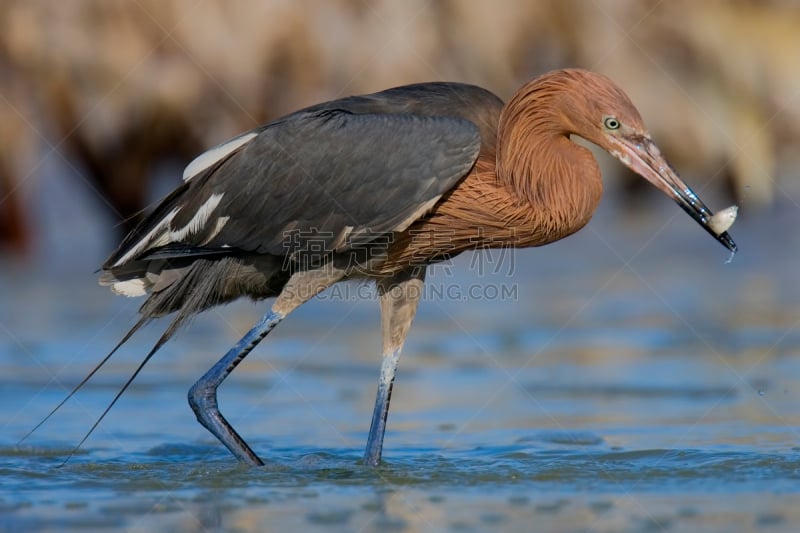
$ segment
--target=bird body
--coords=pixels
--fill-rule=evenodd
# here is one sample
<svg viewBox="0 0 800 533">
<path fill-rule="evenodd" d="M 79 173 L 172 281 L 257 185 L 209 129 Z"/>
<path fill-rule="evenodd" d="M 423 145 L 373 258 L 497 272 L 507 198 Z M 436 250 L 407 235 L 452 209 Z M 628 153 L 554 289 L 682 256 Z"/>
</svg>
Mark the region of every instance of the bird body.
<svg viewBox="0 0 800 533">
<path fill-rule="evenodd" d="M 398 88 L 371 95 L 350 97 L 304 109 L 234 139 L 232 151 L 212 149 L 223 157 L 204 162 L 128 237 L 104 264 L 102 281 L 123 294 L 138 296 L 148 293 L 150 297 L 141 312 L 156 317 L 178 310 L 180 319 L 213 305 L 246 295 L 259 299 L 277 294 L 291 272 L 328 259 L 328 255 L 348 253 L 354 276 L 384 275 L 409 267 L 396 262 L 381 269 L 374 260 L 368 268 L 363 261 L 379 256 L 380 250 L 363 250 L 367 245 L 386 245 L 434 207 L 437 201 L 471 171 L 479 154 L 494 152 L 497 119 L 503 103 L 489 91 L 471 85 L 451 83 L 426 83 Z M 203 298 L 194 278 L 208 276 L 216 282 Z M 192 303 L 182 284 L 192 285 Z M 226 272 L 198 272 L 204 269 L 221 270 L 224 263 Z"/>
<path fill-rule="evenodd" d="M 104 264 L 104 282 L 126 295 L 152 295 L 142 311 L 155 317 L 181 310 L 180 318 L 246 294 L 257 299 L 274 295 L 286 278 L 287 253 L 303 264 L 322 259 L 319 252 L 349 252 L 355 243 L 388 245 L 388 250 L 375 249 L 352 256 L 354 277 L 386 276 L 473 248 L 541 246 L 574 233 L 589 221 L 603 192 L 599 169 L 590 152 L 570 141 L 548 118 L 549 102 L 528 83 L 503 113 L 503 101 L 485 89 L 466 84 L 438 82 L 399 87 L 371 95 L 350 97 L 307 108 L 240 136 L 198 169 L 136 229 Z M 186 278 L 198 293 L 195 277 L 204 277 L 199 264 L 220 270 L 221 258 L 229 258 L 227 272 L 212 275 L 220 287 L 206 287 L 209 296 L 193 306 L 176 295 L 185 293 L 181 280 Z M 513 160 L 528 151 L 513 146 L 520 143 L 538 147 L 539 162 Z M 526 116 L 517 107 L 544 111 L 542 119 L 525 121 L 534 131 L 518 126 Z M 501 154 L 509 156 L 498 161 L 498 126 L 513 133 Z M 312 243 L 318 247 L 311 257 L 304 253 Z M 215 267 L 197 262 L 213 256 Z M 384 260 L 362 264 L 383 255 Z M 419 178 L 433 170 L 427 181 Z M 444 159 L 440 169 L 434 159 Z M 277 271 L 266 273 L 268 264 Z"/>
<path fill-rule="evenodd" d="M 590 151 L 569 139 L 574 134 L 600 146 L 661 189 L 727 247 L 736 250 L 727 233 L 716 234 L 707 226 L 712 214 L 666 162 L 648 136 L 640 116 L 626 95 L 607 77 L 575 68 L 548 73 L 527 83 L 505 104 L 491 92 L 472 85 L 436 82 L 404 86 L 369 95 L 349 97 L 306 108 L 237 137 L 201 155 L 186 168 L 183 182 L 127 237 L 103 265 L 101 282 L 128 296 L 148 295 L 140 309 L 141 319 L 122 342 L 148 320 L 175 312 L 175 318 L 142 366 L 185 320 L 204 309 L 245 296 L 255 299 L 276 298 L 267 315 L 190 390 L 190 402 L 199 420 L 242 461 L 261 465 L 261 460 L 224 419 L 216 406 L 216 388 L 253 347 L 292 310 L 337 281 L 363 277 L 377 282 L 382 317 L 383 363 L 365 460 L 369 465 L 379 462 L 397 360 L 417 307 L 427 265 L 477 248 L 541 246 L 572 234 L 588 223 L 602 195 L 601 171 Z"/>
</svg>

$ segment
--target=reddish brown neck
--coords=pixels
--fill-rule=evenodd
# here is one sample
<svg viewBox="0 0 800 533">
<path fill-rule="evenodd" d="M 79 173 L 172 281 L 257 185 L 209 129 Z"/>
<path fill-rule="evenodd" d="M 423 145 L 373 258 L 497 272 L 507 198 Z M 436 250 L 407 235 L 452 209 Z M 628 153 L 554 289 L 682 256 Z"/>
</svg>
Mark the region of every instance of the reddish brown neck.
<svg viewBox="0 0 800 533">
<path fill-rule="evenodd" d="M 520 199 L 530 205 L 532 217 L 540 218 L 540 223 L 549 227 L 554 241 L 576 231 L 588 222 L 596 208 L 602 193 L 602 182 L 599 168 L 590 151 L 570 141 L 569 135 L 573 133 L 561 108 L 568 104 L 563 94 L 546 88 L 540 88 L 535 81 L 522 87 L 506 105 L 500 117 L 497 152 L 496 173 L 499 184 L 509 187 Z"/>
</svg>

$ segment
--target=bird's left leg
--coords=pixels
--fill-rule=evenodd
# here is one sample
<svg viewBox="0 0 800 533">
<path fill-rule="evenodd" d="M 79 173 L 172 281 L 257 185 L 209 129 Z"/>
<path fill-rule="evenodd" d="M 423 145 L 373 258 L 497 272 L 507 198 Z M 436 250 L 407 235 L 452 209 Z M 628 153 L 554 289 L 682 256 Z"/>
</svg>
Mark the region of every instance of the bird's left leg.
<svg viewBox="0 0 800 533">
<path fill-rule="evenodd" d="M 380 461 L 390 401 L 399 355 L 414 317 L 423 289 L 425 269 L 417 266 L 413 271 L 403 272 L 392 277 L 379 280 L 378 289 L 381 308 L 383 347 L 383 355 L 380 378 L 364 459 L 364 463 L 369 466 L 377 466 Z"/>
<path fill-rule="evenodd" d="M 300 305 L 342 278 L 345 272 L 327 264 L 322 269 L 303 271 L 293 274 L 266 315 L 202 377 L 191 387 L 188 397 L 190 405 L 195 413 L 199 422 L 224 444 L 240 461 L 256 467 L 265 464 L 238 434 L 220 412 L 217 400 L 217 389 L 222 382 L 260 341 L 286 316 Z"/>
</svg>

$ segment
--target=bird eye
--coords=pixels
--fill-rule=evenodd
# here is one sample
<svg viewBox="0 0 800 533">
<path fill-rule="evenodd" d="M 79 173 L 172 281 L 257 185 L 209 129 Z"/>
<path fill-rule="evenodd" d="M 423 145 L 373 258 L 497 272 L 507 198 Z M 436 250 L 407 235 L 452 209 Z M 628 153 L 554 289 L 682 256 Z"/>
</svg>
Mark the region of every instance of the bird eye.
<svg viewBox="0 0 800 533">
<path fill-rule="evenodd" d="M 619 128 L 620 126 L 620 122 L 614 117 L 605 117 L 603 123 L 605 128 L 611 130 L 615 130 Z"/>
</svg>

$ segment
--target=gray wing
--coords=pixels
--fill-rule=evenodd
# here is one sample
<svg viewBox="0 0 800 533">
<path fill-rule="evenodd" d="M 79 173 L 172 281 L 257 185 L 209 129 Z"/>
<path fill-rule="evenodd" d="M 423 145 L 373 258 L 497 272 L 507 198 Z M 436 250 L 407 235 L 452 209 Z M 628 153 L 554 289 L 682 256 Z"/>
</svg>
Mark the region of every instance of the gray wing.
<svg viewBox="0 0 800 533">
<path fill-rule="evenodd" d="M 190 250 L 192 254 L 221 253 L 228 249 L 282 255 L 306 248 L 310 240 L 327 251 L 346 250 L 350 245 L 390 231 L 402 231 L 423 214 L 470 170 L 477 158 L 481 142 L 478 128 L 468 120 L 452 117 L 438 117 L 403 114 L 355 114 L 339 109 L 299 112 L 234 139 L 208 152 L 205 161 L 191 163 L 185 174 L 186 183 L 167 197 L 104 264 L 106 270 L 169 248 Z"/>
</svg>

